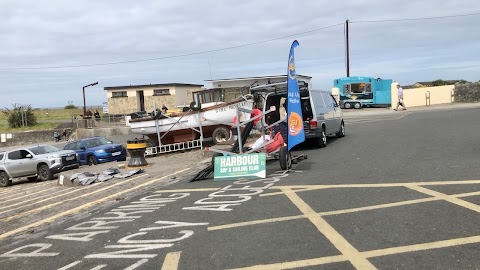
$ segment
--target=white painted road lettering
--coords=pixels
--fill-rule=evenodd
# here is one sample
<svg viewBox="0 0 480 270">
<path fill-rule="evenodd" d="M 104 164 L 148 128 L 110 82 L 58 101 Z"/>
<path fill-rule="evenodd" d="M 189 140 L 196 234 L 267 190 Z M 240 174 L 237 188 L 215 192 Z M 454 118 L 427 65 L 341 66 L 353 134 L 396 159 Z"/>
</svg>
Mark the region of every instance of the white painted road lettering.
<svg viewBox="0 0 480 270">
<path fill-rule="evenodd" d="M 53 244 L 43 243 L 38 243 L 36 244 L 32 244 L 23 246 L 10 251 L 0 255 L 0 257 L 49 257 L 56 256 L 61 253 L 42 253 L 41 251 L 45 250 L 51 247 L 52 245 Z M 31 248 L 36 248 L 35 250 L 27 252 L 24 251 L 26 250 L 31 250 Z M 23 251 L 24 252 L 17 252 L 19 251 Z"/>
</svg>

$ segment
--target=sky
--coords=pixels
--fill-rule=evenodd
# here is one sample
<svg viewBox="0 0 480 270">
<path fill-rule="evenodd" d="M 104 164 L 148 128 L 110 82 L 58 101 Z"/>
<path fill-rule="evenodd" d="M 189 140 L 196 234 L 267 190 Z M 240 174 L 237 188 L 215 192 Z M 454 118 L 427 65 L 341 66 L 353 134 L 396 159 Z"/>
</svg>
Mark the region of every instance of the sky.
<svg viewBox="0 0 480 270">
<path fill-rule="evenodd" d="M 12 108 L 13 104 L 30 105 L 34 108 L 64 107 L 70 103 L 83 107 L 82 87 L 98 81 L 98 85 L 85 88 L 86 106 L 100 105 L 107 100 L 105 87 L 126 85 L 168 83 L 182 83 L 203 84 L 205 80 L 286 74 L 289 48 L 295 38 L 300 43 L 295 52 L 297 74 L 311 76 L 314 89 L 331 90 L 334 79 L 346 76 L 345 59 L 344 22 L 349 19 L 350 55 L 350 75 L 392 79 L 404 85 L 439 79 L 464 79 L 470 81 L 480 81 L 480 8 L 476 0 L 434 1 L 375 0 L 337 1 L 312 0 L 298 1 L 223 0 L 129 1 L 124 0 L 80 1 L 67 1 L 1 0 L 0 8 L 0 108 Z M 409 19 L 470 14 L 478 15 L 422 20 Z"/>
</svg>

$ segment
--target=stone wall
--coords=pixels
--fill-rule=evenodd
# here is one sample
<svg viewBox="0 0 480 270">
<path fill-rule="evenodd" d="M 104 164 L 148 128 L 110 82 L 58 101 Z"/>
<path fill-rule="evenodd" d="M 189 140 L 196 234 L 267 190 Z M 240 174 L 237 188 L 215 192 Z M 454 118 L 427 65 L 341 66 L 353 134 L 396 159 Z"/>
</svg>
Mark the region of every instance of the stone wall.
<svg viewBox="0 0 480 270">
<path fill-rule="evenodd" d="M 476 102 L 480 102 L 480 82 L 475 82 L 477 83 L 473 83 L 457 84 L 455 86 L 455 102 L 462 103 Z"/>
<path fill-rule="evenodd" d="M 64 131 L 61 129 L 57 129 L 55 130 L 41 130 L 35 131 L 13 132 L 4 132 L 0 133 L 0 147 L 8 147 L 20 145 L 29 145 L 39 143 L 54 142 L 53 134 L 56 130 L 60 135 Z"/>
<path fill-rule="evenodd" d="M 109 110 L 109 114 L 130 114 L 130 113 L 138 111 L 137 108 L 137 98 L 135 97 L 117 97 L 113 98 L 108 98 Z"/>
<path fill-rule="evenodd" d="M 161 96 L 157 96 L 145 97 L 145 109 L 148 113 L 153 111 L 153 104 L 155 103 L 157 109 L 162 109 L 160 108 L 164 105 L 168 108 L 170 113 L 171 112 L 176 111 L 175 98 L 175 96 L 171 95 L 159 95 Z"/>
</svg>

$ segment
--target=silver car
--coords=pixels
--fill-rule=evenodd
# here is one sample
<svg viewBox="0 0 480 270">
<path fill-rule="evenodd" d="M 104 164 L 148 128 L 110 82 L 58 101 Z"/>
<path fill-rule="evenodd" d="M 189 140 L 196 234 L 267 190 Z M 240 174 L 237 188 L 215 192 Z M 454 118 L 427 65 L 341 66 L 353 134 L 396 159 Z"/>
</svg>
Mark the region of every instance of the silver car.
<svg viewBox="0 0 480 270">
<path fill-rule="evenodd" d="M 38 178 L 41 180 L 49 180 L 53 179 L 53 175 L 62 171 L 79 167 L 79 163 L 77 155 L 73 150 L 62 150 L 50 145 L 39 145 L 39 146 L 20 148 L 0 153 L 0 186 L 7 186 L 11 184 L 11 179 L 25 177 L 30 180 L 35 180 Z"/>
</svg>

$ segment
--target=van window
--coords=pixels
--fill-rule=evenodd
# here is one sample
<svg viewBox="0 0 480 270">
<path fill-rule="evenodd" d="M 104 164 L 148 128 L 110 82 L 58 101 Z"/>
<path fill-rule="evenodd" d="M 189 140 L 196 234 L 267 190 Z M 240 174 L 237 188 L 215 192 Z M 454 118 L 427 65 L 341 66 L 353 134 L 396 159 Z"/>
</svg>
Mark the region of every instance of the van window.
<svg viewBox="0 0 480 270">
<path fill-rule="evenodd" d="M 325 104 L 323 100 L 322 96 L 320 92 L 313 92 L 312 90 L 311 94 L 312 100 L 314 104 L 315 107 L 325 107 Z"/>
<path fill-rule="evenodd" d="M 333 101 L 331 99 L 330 94 L 326 93 L 322 93 L 322 96 L 324 100 L 326 108 L 327 107 L 334 107 Z"/>
</svg>

